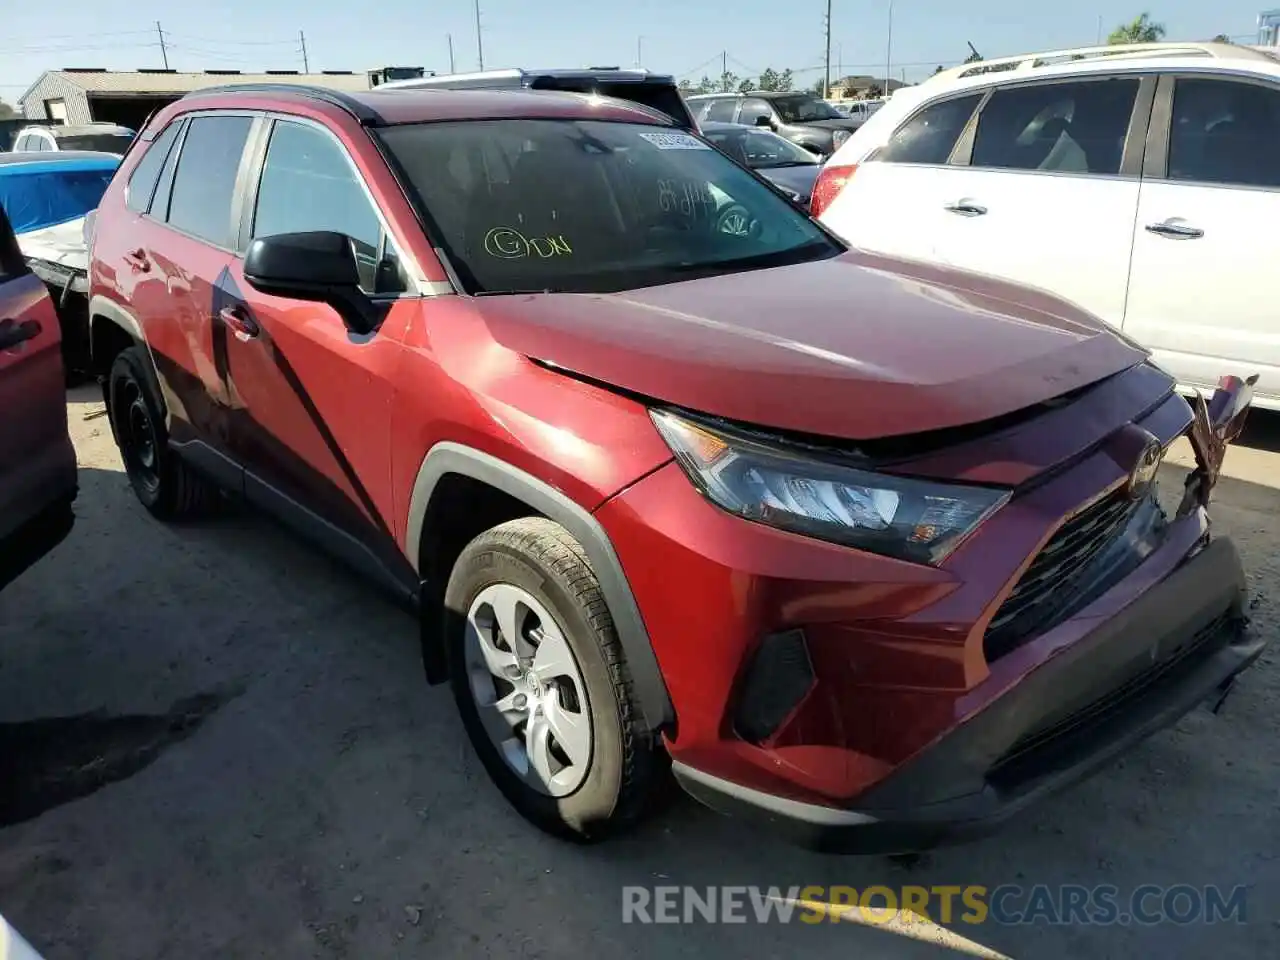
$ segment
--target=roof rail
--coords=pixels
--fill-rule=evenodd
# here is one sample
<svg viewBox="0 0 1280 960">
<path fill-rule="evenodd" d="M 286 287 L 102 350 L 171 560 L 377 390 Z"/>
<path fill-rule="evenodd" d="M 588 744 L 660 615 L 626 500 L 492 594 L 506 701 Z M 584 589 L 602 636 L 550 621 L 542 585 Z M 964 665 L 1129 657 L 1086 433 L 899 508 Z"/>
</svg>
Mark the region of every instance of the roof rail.
<svg viewBox="0 0 1280 960">
<path fill-rule="evenodd" d="M 198 97 L 213 94 L 251 93 L 292 94 L 323 102 L 343 110 L 364 126 L 378 126 L 383 122 L 380 114 L 361 100 L 344 92 L 320 86 L 301 84 L 260 82 L 252 82 L 202 88 L 187 93 L 182 99 Z"/>
<path fill-rule="evenodd" d="M 1063 49 L 984 60 L 966 63 L 934 75 L 924 82 L 930 82 L 941 78 L 958 79 L 993 73 L 1013 71 L 1024 72 L 1068 62 L 1108 59 L 1127 59 L 1180 56 L 1201 57 L 1216 59 L 1240 59 L 1275 62 L 1274 58 L 1265 52 L 1247 46 L 1213 42 L 1158 42 L 1148 43 L 1120 44 Z"/>
</svg>

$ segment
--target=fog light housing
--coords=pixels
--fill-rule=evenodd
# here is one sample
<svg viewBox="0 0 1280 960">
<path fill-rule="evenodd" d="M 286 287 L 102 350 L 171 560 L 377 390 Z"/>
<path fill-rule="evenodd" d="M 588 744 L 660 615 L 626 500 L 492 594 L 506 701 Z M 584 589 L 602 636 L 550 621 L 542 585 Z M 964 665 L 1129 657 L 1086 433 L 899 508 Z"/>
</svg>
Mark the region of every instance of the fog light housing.
<svg viewBox="0 0 1280 960">
<path fill-rule="evenodd" d="M 766 636 L 760 643 L 739 683 L 733 718 L 734 731 L 745 741 L 759 745 L 773 737 L 813 688 L 816 679 L 802 629 L 796 629 Z"/>
</svg>

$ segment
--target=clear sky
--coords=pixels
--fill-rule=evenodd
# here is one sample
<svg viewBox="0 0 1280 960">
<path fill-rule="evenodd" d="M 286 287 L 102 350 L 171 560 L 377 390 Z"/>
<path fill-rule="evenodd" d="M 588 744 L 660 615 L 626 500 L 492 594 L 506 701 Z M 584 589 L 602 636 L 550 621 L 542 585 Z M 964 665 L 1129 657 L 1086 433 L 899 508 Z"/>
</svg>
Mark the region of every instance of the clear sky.
<svg viewBox="0 0 1280 960">
<path fill-rule="evenodd" d="M 104 0 L 56 0 L 47 4 L 9 1 L 0 22 L 0 97 L 13 103 L 43 70 L 72 66 L 130 69 L 163 65 L 154 21 L 161 22 L 175 69 L 302 69 L 298 32 L 304 30 L 311 69 L 363 69 L 387 65 L 423 66 L 443 73 L 450 68 L 447 36 L 451 34 L 457 70 L 474 69 L 478 61 L 473 0 L 203 0 L 138 0 L 119 6 Z M 635 65 L 638 51 L 645 67 L 692 78 L 719 73 L 722 52 L 727 52 L 729 69 L 745 78 L 768 66 L 796 69 L 797 82 L 808 85 L 822 75 L 824 0 L 639 0 L 627 5 L 591 0 L 480 0 L 485 66 Z M 1062 3 L 1043 0 L 897 0 L 893 3 L 892 74 L 914 80 L 964 58 L 969 40 L 987 57 L 1095 42 L 1100 16 L 1104 33 L 1145 10 L 1168 28 L 1168 39 L 1205 39 L 1219 33 L 1252 43 L 1258 12 L 1280 0 L 1088 0 Z M 833 0 L 832 72 L 884 74 L 890 0 Z"/>
</svg>

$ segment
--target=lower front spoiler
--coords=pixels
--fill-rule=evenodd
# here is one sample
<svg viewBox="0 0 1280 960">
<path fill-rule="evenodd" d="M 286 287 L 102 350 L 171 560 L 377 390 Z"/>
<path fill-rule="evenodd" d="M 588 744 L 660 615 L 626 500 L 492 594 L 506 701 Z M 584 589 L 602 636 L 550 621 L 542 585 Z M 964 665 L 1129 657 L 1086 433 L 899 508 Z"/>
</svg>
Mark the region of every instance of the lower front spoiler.
<svg viewBox="0 0 1280 960">
<path fill-rule="evenodd" d="M 1259 657 L 1265 643 L 1250 631 L 1242 611 L 1243 575 L 1232 543 L 1216 541 L 1078 643 L 1056 655 L 949 734 L 858 798 L 854 808 L 839 808 L 798 801 L 747 788 L 673 761 L 673 773 L 687 793 L 713 809 L 762 821 L 802 847 L 833 853 L 892 854 L 917 852 L 985 835 L 1031 804 L 1090 775 L 1138 742 L 1172 724 L 1203 700 L 1220 698 L 1236 677 Z"/>
</svg>

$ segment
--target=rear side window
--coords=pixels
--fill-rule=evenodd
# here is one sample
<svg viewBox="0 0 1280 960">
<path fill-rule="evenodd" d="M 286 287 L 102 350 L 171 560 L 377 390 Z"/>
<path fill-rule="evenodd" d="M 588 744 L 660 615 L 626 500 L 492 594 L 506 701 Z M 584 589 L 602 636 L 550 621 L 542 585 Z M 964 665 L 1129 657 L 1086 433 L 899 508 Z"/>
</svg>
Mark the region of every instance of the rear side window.
<svg viewBox="0 0 1280 960">
<path fill-rule="evenodd" d="M 983 109 L 978 122 L 970 164 L 975 167 L 1047 171 L 1086 174 L 1118 174 L 1129 124 L 1140 83 L 1138 77 L 1053 83 L 998 88 Z"/>
<path fill-rule="evenodd" d="M 712 100 L 707 108 L 703 119 L 713 122 L 733 122 L 736 101 L 732 99 Z"/>
<path fill-rule="evenodd" d="M 232 247 L 231 214 L 236 176 L 252 121 L 248 116 L 199 116 L 191 120 L 178 161 L 170 200 L 168 222 L 177 228 L 222 247 Z"/>
<path fill-rule="evenodd" d="M 754 125 L 761 116 L 769 120 L 774 114 L 767 102 L 759 98 L 750 98 L 743 101 L 740 113 L 740 123 L 747 125 Z"/>
<path fill-rule="evenodd" d="M 126 189 L 126 204 L 129 209 L 139 213 L 145 213 L 149 209 L 162 166 L 170 151 L 181 122 L 171 122 L 150 144 L 130 175 Z"/>
<path fill-rule="evenodd" d="M 875 160 L 888 163 L 945 164 L 981 98 L 982 93 L 936 102 L 917 113 L 895 132 L 888 142 L 875 156 Z"/>
<path fill-rule="evenodd" d="M 1255 84 L 1215 79 L 1184 79 L 1176 82 L 1174 95 L 1168 157 L 1168 178 L 1173 180 L 1261 187 L 1280 187 L 1280 91 Z"/>
</svg>

